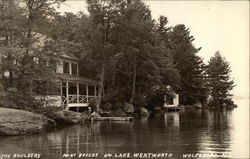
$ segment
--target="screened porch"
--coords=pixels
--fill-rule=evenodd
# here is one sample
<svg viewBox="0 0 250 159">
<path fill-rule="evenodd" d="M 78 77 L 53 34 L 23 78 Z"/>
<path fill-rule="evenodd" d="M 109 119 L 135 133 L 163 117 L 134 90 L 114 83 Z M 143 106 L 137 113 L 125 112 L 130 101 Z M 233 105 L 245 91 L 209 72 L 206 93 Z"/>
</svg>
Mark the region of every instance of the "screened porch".
<svg viewBox="0 0 250 159">
<path fill-rule="evenodd" d="M 96 103 L 97 90 L 97 86 L 84 83 L 76 82 L 62 82 L 61 93 L 63 103 L 62 101 L 62 103 L 65 108 L 76 107 L 88 107 L 89 103 Z"/>
</svg>

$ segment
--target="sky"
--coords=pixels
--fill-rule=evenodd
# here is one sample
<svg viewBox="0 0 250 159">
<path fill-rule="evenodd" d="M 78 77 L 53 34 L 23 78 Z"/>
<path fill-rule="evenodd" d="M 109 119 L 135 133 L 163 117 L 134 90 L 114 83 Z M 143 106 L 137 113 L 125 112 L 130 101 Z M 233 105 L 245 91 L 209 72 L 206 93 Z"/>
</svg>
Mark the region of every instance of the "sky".
<svg viewBox="0 0 250 159">
<path fill-rule="evenodd" d="M 216 51 L 220 51 L 229 63 L 232 71 L 231 76 L 237 85 L 232 91 L 233 95 L 249 98 L 249 34 L 249 1 L 183 1 L 177 0 L 175 1 L 171 0 L 171 1 L 144 0 L 151 10 L 152 17 L 157 20 L 160 14 L 168 17 L 170 27 L 179 24 L 183 24 L 190 29 L 192 35 L 195 39 L 194 44 L 197 48 L 202 47 L 201 51 L 197 54 L 203 58 L 205 63 L 213 56 Z M 70 0 L 72 1 L 67 1 L 58 8 L 59 11 L 64 12 L 64 11 L 76 13 L 80 11 L 87 13 L 86 5 L 84 0 Z"/>
</svg>

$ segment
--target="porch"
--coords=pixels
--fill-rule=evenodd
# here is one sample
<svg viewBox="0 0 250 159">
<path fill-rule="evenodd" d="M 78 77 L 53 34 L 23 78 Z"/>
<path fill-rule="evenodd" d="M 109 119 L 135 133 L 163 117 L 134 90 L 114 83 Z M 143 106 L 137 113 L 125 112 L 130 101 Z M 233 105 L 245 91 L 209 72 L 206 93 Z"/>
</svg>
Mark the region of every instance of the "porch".
<svg viewBox="0 0 250 159">
<path fill-rule="evenodd" d="M 90 103 L 96 103 L 97 97 L 97 87 L 98 86 L 89 84 L 78 82 L 70 82 L 66 81 L 61 83 L 61 89 L 62 105 L 65 109 L 69 110 L 72 109 L 76 109 L 77 111 L 82 108 L 86 108 L 88 107 Z"/>
</svg>

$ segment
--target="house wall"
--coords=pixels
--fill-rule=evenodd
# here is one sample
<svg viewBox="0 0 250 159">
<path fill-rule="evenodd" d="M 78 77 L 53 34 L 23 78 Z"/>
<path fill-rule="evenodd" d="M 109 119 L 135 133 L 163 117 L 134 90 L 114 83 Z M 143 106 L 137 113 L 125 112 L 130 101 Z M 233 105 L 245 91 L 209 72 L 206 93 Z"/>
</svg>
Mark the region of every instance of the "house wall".
<svg viewBox="0 0 250 159">
<path fill-rule="evenodd" d="M 63 73 L 64 72 L 63 67 L 64 62 L 70 63 L 69 64 L 69 74 L 72 75 L 72 64 L 77 64 L 77 75 L 79 75 L 79 67 L 78 62 L 74 60 L 64 59 L 59 58 L 57 59 L 57 63 L 56 67 L 57 65 L 56 72 L 57 73 Z"/>
<path fill-rule="evenodd" d="M 180 105 L 179 104 L 179 94 L 175 94 L 175 97 L 173 99 L 173 104 L 176 106 Z"/>
<path fill-rule="evenodd" d="M 63 61 L 61 60 L 59 61 L 58 61 L 56 66 L 57 68 L 56 69 L 56 73 L 63 73 Z"/>
<path fill-rule="evenodd" d="M 180 95 L 176 94 L 175 95 L 172 100 L 173 100 L 173 104 L 170 104 L 164 103 L 164 107 L 177 107 L 179 104 L 179 96 Z"/>
</svg>

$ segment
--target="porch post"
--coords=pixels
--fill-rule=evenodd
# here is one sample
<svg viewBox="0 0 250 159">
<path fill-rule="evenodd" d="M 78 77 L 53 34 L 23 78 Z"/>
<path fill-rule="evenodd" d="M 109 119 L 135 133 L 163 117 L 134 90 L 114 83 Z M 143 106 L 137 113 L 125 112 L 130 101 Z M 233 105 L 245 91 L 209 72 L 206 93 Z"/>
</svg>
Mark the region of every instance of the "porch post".
<svg viewBox="0 0 250 159">
<path fill-rule="evenodd" d="M 72 64 L 73 63 L 69 62 L 69 74 L 72 75 Z"/>
<path fill-rule="evenodd" d="M 88 85 L 86 83 L 86 90 L 87 102 L 88 104 Z"/>
<path fill-rule="evenodd" d="M 68 100 L 68 91 L 69 85 L 67 81 L 66 82 L 66 93 L 67 103 L 67 105 L 69 101 Z"/>
<path fill-rule="evenodd" d="M 62 86 L 63 88 L 63 84 L 64 83 L 60 82 L 60 90 L 61 104 L 62 107 L 63 103 L 63 95 L 62 88 L 63 90 Z"/>
<path fill-rule="evenodd" d="M 75 83 L 77 84 L 77 103 L 79 103 L 79 83 Z"/>
</svg>

